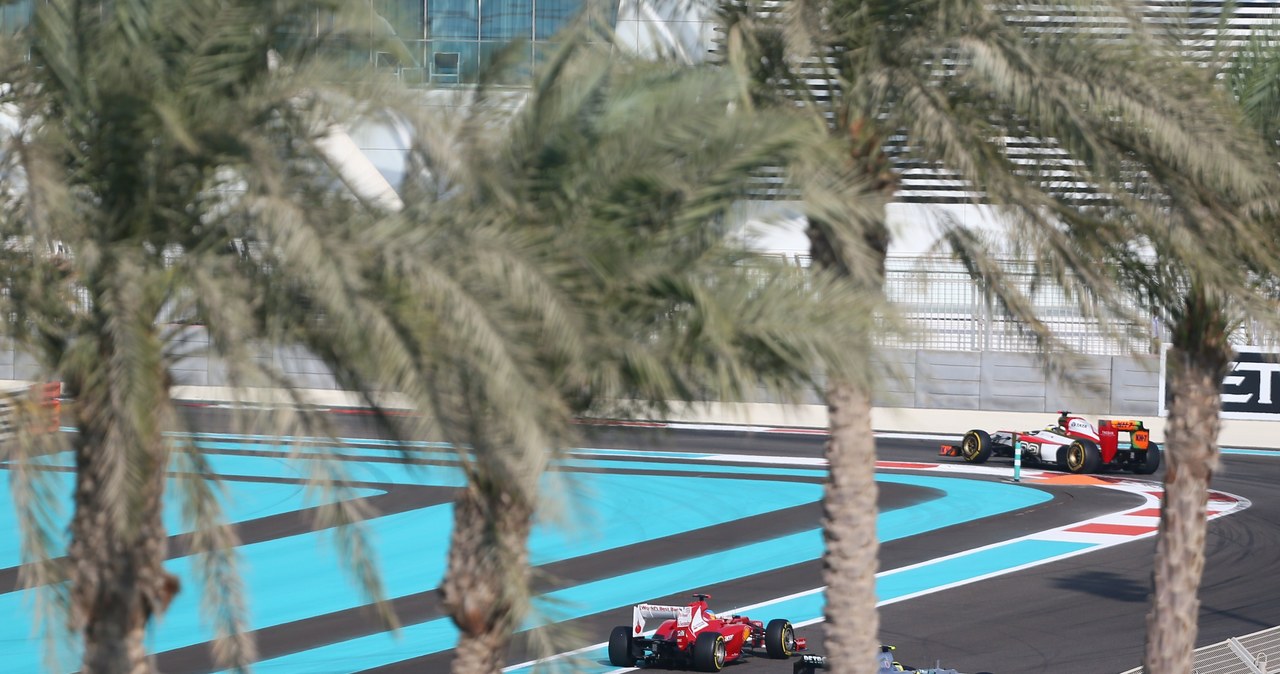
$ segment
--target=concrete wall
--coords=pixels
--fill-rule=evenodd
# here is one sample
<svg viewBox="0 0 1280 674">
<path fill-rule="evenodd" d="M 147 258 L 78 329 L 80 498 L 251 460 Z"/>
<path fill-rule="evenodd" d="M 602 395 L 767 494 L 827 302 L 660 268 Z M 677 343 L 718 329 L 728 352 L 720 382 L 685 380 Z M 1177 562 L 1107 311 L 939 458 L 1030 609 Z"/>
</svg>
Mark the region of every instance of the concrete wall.
<svg viewBox="0 0 1280 674">
<path fill-rule="evenodd" d="M 1074 383 L 1049 375 L 1034 354 L 988 352 L 917 350 L 884 350 L 876 362 L 882 383 L 873 401 L 877 407 L 896 408 L 1003 411 L 1041 413 L 1067 409 L 1081 413 L 1150 416 L 1158 414 L 1158 356 L 1083 356 Z M 178 328 L 179 332 L 173 352 L 181 356 L 173 368 L 176 385 L 191 387 L 220 387 L 228 384 L 225 366 L 207 355 L 208 341 L 205 331 L 196 327 Z M 258 356 L 292 379 L 300 389 L 337 390 L 337 381 L 322 361 L 300 347 L 279 347 L 261 350 Z M 0 349 L 0 379 L 27 380 L 35 378 L 34 363 L 7 347 Z M 778 402 L 764 396 L 752 402 Z M 802 402 L 820 403 L 816 397 Z"/>
<path fill-rule="evenodd" d="M 1083 413 L 1137 415 L 1156 415 L 1158 410 L 1159 360 L 1157 356 L 1088 356 L 1082 358 L 1071 380 L 1049 374 L 1036 355 L 1015 353 L 913 350 L 890 350 L 881 354 L 884 384 L 873 400 L 877 407 L 1033 412 L 1053 412 L 1066 409 Z"/>
<path fill-rule="evenodd" d="M 207 355 L 208 345 L 207 333 L 200 327 L 181 328 L 174 345 L 174 353 L 181 356 L 172 369 L 176 386 L 222 387 L 228 384 L 226 368 L 220 361 Z M 298 388 L 324 390 L 336 390 L 338 386 L 336 379 L 325 363 L 302 347 L 276 347 L 260 349 L 256 358 L 260 361 L 268 363 L 287 376 Z"/>
<path fill-rule="evenodd" d="M 1157 442 L 1164 442 L 1164 419 L 1157 415 L 1158 357 L 1096 357 L 1086 362 L 1081 374 L 1102 388 L 1083 392 L 1046 374 L 1031 354 L 898 350 L 883 352 L 878 364 L 885 378 L 875 398 L 871 424 L 879 432 L 937 433 L 939 439 L 954 441 L 968 428 L 1033 428 L 1045 424 L 1050 415 L 1063 408 L 1090 416 L 1117 416 L 1143 418 Z M 785 404 L 762 397 L 750 402 L 712 402 L 676 407 L 667 422 L 755 427 L 784 426 L 817 430 L 827 426 L 827 409 L 815 395 Z M 190 331 L 181 347 L 187 355 L 173 370 L 178 380 L 174 396 L 183 400 L 225 401 L 234 399 L 226 384 L 225 367 L 199 352 L 207 345 L 200 331 Z M 364 405 L 362 400 L 337 388 L 333 377 L 317 358 L 299 349 L 277 349 L 261 354 L 295 379 L 304 398 L 319 406 L 348 407 Z M 1224 419 L 1219 441 L 1223 446 L 1280 448 L 1280 438 L 1275 421 Z M 19 380 L 25 384 L 36 378 L 31 359 L 15 357 L 11 348 L 0 347 L 0 380 Z M 277 390 L 261 389 L 239 399 L 271 404 L 287 403 Z M 389 396 L 385 404 L 396 408 L 404 403 Z"/>
<path fill-rule="evenodd" d="M 0 348 L 0 380 L 17 380 L 24 381 L 33 380 L 38 370 L 33 359 L 23 354 L 17 353 L 10 347 Z"/>
</svg>

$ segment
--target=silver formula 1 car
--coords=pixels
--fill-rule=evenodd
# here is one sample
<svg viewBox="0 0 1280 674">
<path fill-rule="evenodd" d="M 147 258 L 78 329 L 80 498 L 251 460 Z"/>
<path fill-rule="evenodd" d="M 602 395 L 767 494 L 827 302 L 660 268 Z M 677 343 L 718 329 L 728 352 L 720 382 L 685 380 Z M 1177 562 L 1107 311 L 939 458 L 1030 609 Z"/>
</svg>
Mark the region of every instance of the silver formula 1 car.
<svg viewBox="0 0 1280 674">
<path fill-rule="evenodd" d="M 882 645 L 877 656 L 877 667 L 876 674 L 892 674 L 896 672 L 915 672 L 919 674 L 962 674 L 956 670 L 938 667 L 921 669 L 902 664 L 896 660 L 894 655 L 895 647 Z M 793 666 L 793 674 L 817 674 L 818 670 L 829 670 L 834 671 L 836 668 L 828 656 L 804 654 Z M 988 672 L 980 672 L 976 674 L 991 674 Z"/>
</svg>

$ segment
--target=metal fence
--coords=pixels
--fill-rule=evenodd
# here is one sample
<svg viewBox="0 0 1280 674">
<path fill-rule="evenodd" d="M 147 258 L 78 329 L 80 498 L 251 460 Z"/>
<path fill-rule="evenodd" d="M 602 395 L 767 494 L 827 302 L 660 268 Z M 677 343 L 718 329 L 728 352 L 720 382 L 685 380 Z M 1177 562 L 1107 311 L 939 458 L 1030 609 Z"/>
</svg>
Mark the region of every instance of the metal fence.
<svg viewBox="0 0 1280 674">
<path fill-rule="evenodd" d="M 1200 648 L 1195 651 L 1193 674 L 1273 674 L 1280 673 L 1280 627 L 1274 627 L 1243 636 L 1230 638 L 1225 641 Z M 1144 668 L 1136 667 L 1121 674 L 1142 674 Z M 1268 665 L 1269 659 L 1277 663 Z"/>
<path fill-rule="evenodd" d="M 904 335 L 886 335 L 884 345 L 896 348 L 1010 352 L 1037 352 L 1037 344 L 1023 322 L 1010 315 L 968 272 L 959 262 L 943 257 L 891 257 L 887 261 L 886 294 L 908 326 Z M 1158 353 L 1158 344 L 1165 336 L 1159 321 L 1133 319 L 1142 312 L 1135 303 L 1130 305 L 1131 314 L 1124 316 L 1110 314 L 1087 300 L 1072 298 L 1059 286 L 1046 279 L 1029 265 L 1006 261 L 1004 270 L 1007 279 L 1031 301 L 1038 317 L 1061 342 L 1078 353 L 1092 355 L 1125 355 L 1137 353 Z"/>
<path fill-rule="evenodd" d="M 886 262 L 886 293 L 906 329 L 899 331 L 887 330 L 880 335 L 880 344 L 886 348 L 1021 353 L 1036 353 L 1040 349 L 1021 321 L 1012 316 L 975 281 L 961 263 L 945 256 L 889 256 Z M 1118 356 L 1159 354 L 1171 335 L 1167 325 L 1156 315 L 1145 310 L 1134 300 L 1123 302 L 1119 313 L 1110 313 L 1095 303 L 1075 299 L 1029 264 L 1005 260 L 1002 270 L 1006 279 L 1026 295 L 1037 316 L 1062 344 L 1083 355 Z M 1280 348 L 1280 336 L 1267 322 L 1245 318 L 1229 338 L 1234 345 Z M 791 253 L 784 257 L 789 264 L 809 266 L 808 255 Z"/>
</svg>

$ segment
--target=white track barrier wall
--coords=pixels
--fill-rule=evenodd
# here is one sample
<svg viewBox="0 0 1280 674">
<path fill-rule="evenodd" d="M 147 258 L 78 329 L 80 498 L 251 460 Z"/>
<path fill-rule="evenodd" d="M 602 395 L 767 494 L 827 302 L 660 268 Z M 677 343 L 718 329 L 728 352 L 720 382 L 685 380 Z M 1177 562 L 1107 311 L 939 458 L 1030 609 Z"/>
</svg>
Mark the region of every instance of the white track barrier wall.
<svg viewBox="0 0 1280 674">
<path fill-rule="evenodd" d="M 1091 417 L 1140 419 L 1147 423 L 1156 442 L 1163 442 L 1164 420 L 1158 416 L 1159 357 L 1089 356 L 1080 371 L 1082 382 L 1074 385 L 1046 375 L 1033 354 L 898 350 L 885 352 L 881 362 L 884 368 L 883 384 L 874 396 L 873 427 L 876 431 L 933 434 L 957 438 L 969 429 L 1033 429 L 1051 424 L 1059 410 L 1070 410 Z M 813 431 L 826 427 L 826 408 L 815 395 L 794 404 L 775 402 L 762 393 L 753 401 L 717 401 L 679 408 L 663 421 L 736 427 L 787 427 Z M 216 403 L 232 400 L 222 364 L 204 355 L 206 343 L 202 329 L 191 327 L 183 338 L 187 355 L 174 366 L 175 398 Z M 340 390 L 324 363 L 301 348 L 282 348 L 265 355 L 320 407 L 359 407 L 363 403 L 355 396 Z M 1226 419 L 1219 439 L 1223 446 L 1280 448 L 1280 422 Z M 34 380 L 37 371 L 32 361 L 0 347 L 0 385 Z M 286 399 L 274 391 L 260 390 L 246 402 L 281 405 Z M 394 408 L 402 405 L 391 396 L 386 403 Z"/>
</svg>

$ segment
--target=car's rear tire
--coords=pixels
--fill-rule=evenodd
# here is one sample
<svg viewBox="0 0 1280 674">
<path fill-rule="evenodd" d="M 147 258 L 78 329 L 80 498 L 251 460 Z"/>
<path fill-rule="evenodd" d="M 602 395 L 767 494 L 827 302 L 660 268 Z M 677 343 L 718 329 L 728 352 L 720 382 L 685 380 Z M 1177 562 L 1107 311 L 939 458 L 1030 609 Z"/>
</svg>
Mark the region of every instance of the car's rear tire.
<svg viewBox="0 0 1280 674">
<path fill-rule="evenodd" d="M 784 619 L 774 619 L 767 624 L 765 632 L 765 641 L 766 651 L 769 657 L 777 659 L 788 658 L 795 652 L 795 640 L 794 629 L 790 622 Z"/>
<path fill-rule="evenodd" d="M 990 435 L 982 430 L 970 430 L 963 437 L 961 448 L 961 456 L 966 462 L 979 464 L 984 463 L 988 460 L 992 452 L 992 441 Z"/>
<path fill-rule="evenodd" d="M 718 672 L 724 667 L 726 656 L 726 647 L 723 635 L 711 632 L 704 632 L 698 635 L 693 647 L 693 664 L 695 670 L 706 672 Z"/>
<path fill-rule="evenodd" d="M 1133 472 L 1137 474 L 1148 475 L 1155 473 L 1161 464 L 1161 451 L 1157 443 L 1151 442 L 1148 447 L 1143 457 L 1133 462 Z"/>
<path fill-rule="evenodd" d="M 610 664 L 616 667 L 634 667 L 639 658 L 635 657 L 635 650 L 630 626 L 617 626 L 611 631 L 608 648 L 608 655 Z"/>
<path fill-rule="evenodd" d="M 1100 450 L 1093 441 L 1085 439 L 1078 439 L 1069 446 L 1067 452 L 1067 470 L 1072 473 L 1079 474 L 1091 474 L 1097 472 L 1102 462 Z"/>
</svg>

